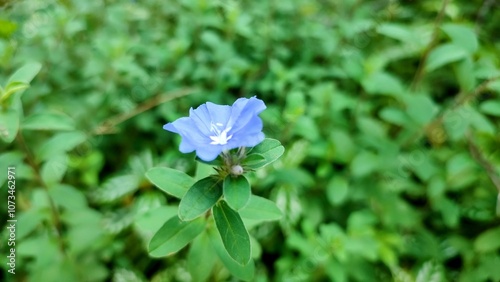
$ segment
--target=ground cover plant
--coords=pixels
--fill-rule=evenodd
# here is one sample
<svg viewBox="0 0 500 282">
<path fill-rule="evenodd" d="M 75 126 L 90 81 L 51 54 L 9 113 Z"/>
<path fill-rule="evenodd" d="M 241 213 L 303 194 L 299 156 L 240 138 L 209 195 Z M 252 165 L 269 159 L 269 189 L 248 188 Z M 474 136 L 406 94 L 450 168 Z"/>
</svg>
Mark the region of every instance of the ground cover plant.
<svg viewBox="0 0 500 282">
<path fill-rule="evenodd" d="M 281 1 L 191 0 L 104 1 L 0 0 L 0 182 L 1 254 L 2 281 L 489 281 L 500 281 L 500 7 L 498 1 L 293 0 Z M 258 114 L 263 126 L 264 142 L 239 146 L 251 149 L 240 170 L 198 155 L 198 147 L 179 149 L 184 137 L 162 129 L 166 125 L 189 115 L 189 110 L 204 104 L 231 105 L 240 98 L 261 100 L 267 107 Z M 225 197 L 192 218 L 182 205 L 185 191 L 208 176 L 219 174 L 213 167 L 222 167 L 230 187 L 243 187 L 245 197 L 218 191 Z M 234 237 L 221 237 L 222 214 L 232 215 L 224 227 L 240 221 Z M 186 225 L 192 239 L 168 241 L 170 229 Z M 231 141 L 230 128 L 211 136 L 215 146 Z M 9 245 L 11 217 L 16 219 L 15 246 Z M 9 263 L 10 248 L 15 247 L 15 275 Z M 230 242 L 243 238 L 245 249 L 230 248 Z M 180 216 L 187 221 L 174 221 Z"/>
</svg>

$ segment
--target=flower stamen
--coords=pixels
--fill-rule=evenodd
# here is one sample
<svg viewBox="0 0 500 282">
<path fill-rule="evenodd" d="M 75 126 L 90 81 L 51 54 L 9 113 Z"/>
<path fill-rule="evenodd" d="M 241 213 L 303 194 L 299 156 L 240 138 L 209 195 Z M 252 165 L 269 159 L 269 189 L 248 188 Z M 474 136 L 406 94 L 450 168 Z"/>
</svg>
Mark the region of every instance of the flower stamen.
<svg viewBox="0 0 500 282">
<path fill-rule="evenodd" d="M 233 135 L 229 135 L 228 137 L 227 133 L 231 130 L 232 127 L 225 128 L 222 132 L 219 128 L 225 126 L 221 123 L 211 123 L 211 126 L 210 131 L 216 134 L 208 137 L 213 141 L 209 144 L 216 145 L 225 145 L 231 139 Z"/>
</svg>

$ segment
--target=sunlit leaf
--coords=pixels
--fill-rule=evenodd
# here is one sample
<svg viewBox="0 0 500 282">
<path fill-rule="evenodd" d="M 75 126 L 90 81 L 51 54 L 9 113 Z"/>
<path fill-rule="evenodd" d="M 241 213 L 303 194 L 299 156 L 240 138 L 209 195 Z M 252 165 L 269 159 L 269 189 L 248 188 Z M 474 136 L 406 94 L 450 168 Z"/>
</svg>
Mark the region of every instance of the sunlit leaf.
<svg viewBox="0 0 500 282">
<path fill-rule="evenodd" d="M 0 108 L 0 137 L 3 141 L 7 143 L 11 143 L 15 138 L 17 134 L 19 127 L 19 116 L 17 112 L 11 109 L 6 109 L 8 110 L 2 111 Z"/>
<path fill-rule="evenodd" d="M 500 101 L 496 100 L 498 101 L 489 101 L 483 102 L 480 106 L 481 111 L 487 114 L 500 117 Z"/>
<path fill-rule="evenodd" d="M 336 205 L 341 204 L 346 198 L 348 194 L 348 184 L 347 182 L 344 178 L 336 176 L 338 177 L 333 177 L 329 182 L 327 186 L 327 197 L 331 204 Z"/>
<path fill-rule="evenodd" d="M 25 118 L 22 124 L 22 129 L 37 130 L 71 130 L 75 129 L 74 123 L 72 119 L 65 115 L 60 114 L 48 113 L 41 113 L 39 114 L 35 114 Z"/>
<path fill-rule="evenodd" d="M 214 250 L 210 241 L 209 237 L 208 232 L 204 232 L 194 239 L 190 247 L 187 257 L 188 270 L 193 278 L 193 281 L 205 281 L 208 279 L 216 261 L 214 258 Z"/>
<path fill-rule="evenodd" d="M 444 44 L 439 46 L 432 50 L 428 57 L 426 62 L 425 69 L 428 72 L 432 71 L 440 67 L 450 63 L 455 62 L 464 58 L 467 56 L 467 52 L 461 47 L 457 45 L 452 43 L 447 43 L 449 44 Z"/>
<path fill-rule="evenodd" d="M 263 142 L 252 148 L 249 154 L 249 158 L 253 154 L 257 154 L 263 156 L 264 160 L 260 161 L 256 161 L 252 164 L 248 164 L 247 167 L 254 169 L 262 167 L 267 165 L 273 162 L 279 158 L 284 152 L 284 148 L 279 141 L 271 138 L 266 138 Z"/>
<path fill-rule="evenodd" d="M 231 273 L 233 275 L 239 279 L 246 281 L 250 281 L 253 279 L 255 271 L 255 264 L 252 258 L 247 264 L 243 265 L 236 262 L 228 253 L 222 242 L 221 238 L 219 234 L 216 230 L 212 229 L 213 230 L 209 230 L 209 235 L 211 243 L 217 255 L 224 265 Z"/>
<path fill-rule="evenodd" d="M 184 247 L 203 231 L 206 222 L 202 217 L 189 222 L 180 220 L 177 216 L 174 216 L 163 225 L 152 238 L 148 247 L 149 254 L 154 257 L 158 257 L 167 256 L 178 251 Z"/>
<path fill-rule="evenodd" d="M 112 202 L 117 200 L 133 192 L 138 188 L 139 184 L 139 180 L 137 176 L 133 175 L 123 175 L 110 178 L 98 189 L 94 193 L 92 198 L 96 201 L 102 203 Z"/>
<path fill-rule="evenodd" d="M 230 207 L 235 210 L 239 210 L 247 204 L 250 199 L 251 193 L 251 188 L 249 183 L 245 176 L 242 175 L 237 177 L 229 176 L 226 177 L 223 182 L 223 192 L 224 198 L 227 202 Z"/>
<path fill-rule="evenodd" d="M 222 195 L 222 185 L 221 181 L 213 177 L 209 176 L 200 180 L 193 184 L 182 198 L 179 205 L 179 209 L 178 213 L 181 220 L 188 221 L 194 219 L 209 210 L 218 200 Z"/>
<path fill-rule="evenodd" d="M 462 48 L 471 54 L 477 51 L 479 45 L 476 33 L 475 33 L 473 28 L 463 25 L 448 23 L 449 24 L 444 24 L 441 28 L 451 39 L 453 43 Z"/>
<path fill-rule="evenodd" d="M 50 158 L 55 155 L 70 151 L 80 144 L 84 142 L 88 137 L 82 132 L 78 131 L 71 131 L 69 132 L 64 132 L 56 134 L 43 144 L 40 148 L 35 155 L 38 159 L 42 160 L 46 160 Z"/>
<path fill-rule="evenodd" d="M 493 228 L 486 231 L 482 233 L 478 236 L 474 242 L 474 249 L 479 252 L 483 252 L 482 253 L 494 251 L 500 248 L 500 227 L 496 227 L 498 228 Z"/>
<path fill-rule="evenodd" d="M 254 220 L 265 221 L 279 220 L 282 216 L 281 210 L 277 207 L 275 203 L 267 199 L 254 195 L 252 195 L 248 203 L 244 208 L 239 211 L 241 217 Z"/>
<path fill-rule="evenodd" d="M 41 69 L 42 65 L 40 63 L 36 62 L 32 62 L 26 64 L 20 68 L 13 74 L 12 74 L 7 83 L 7 85 L 13 82 L 22 82 L 28 84 L 32 81 L 34 77 L 38 74 Z"/>
<path fill-rule="evenodd" d="M 251 257 L 250 239 L 247 231 L 240 216 L 237 212 L 230 208 L 226 202 L 222 200 L 217 203 L 213 208 L 213 213 L 216 225 L 221 237 L 223 243 L 229 255 L 237 262 L 242 265 L 246 265 L 249 261 Z"/>
<path fill-rule="evenodd" d="M 182 172 L 171 168 L 163 167 L 155 167 L 148 170 L 145 174 L 149 181 L 155 185 L 160 189 L 165 192 L 180 199 L 194 183 L 193 178 Z"/>
</svg>

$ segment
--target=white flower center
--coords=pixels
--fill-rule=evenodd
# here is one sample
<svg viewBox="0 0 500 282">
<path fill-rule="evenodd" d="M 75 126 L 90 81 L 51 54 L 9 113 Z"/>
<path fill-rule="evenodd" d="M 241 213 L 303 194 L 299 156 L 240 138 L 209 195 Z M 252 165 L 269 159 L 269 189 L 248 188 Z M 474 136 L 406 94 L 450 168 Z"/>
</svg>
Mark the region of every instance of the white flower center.
<svg viewBox="0 0 500 282">
<path fill-rule="evenodd" d="M 210 131 L 216 135 L 209 136 L 209 138 L 213 141 L 209 144 L 216 145 L 225 145 L 232 137 L 232 135 L 227 136 L 227 134 L 231 129 L 231 127 L 226 128 L 223 130 L 220 129 L 224 126 L 222 123 L 211 123 L 211 126 Z"/>
</svg>

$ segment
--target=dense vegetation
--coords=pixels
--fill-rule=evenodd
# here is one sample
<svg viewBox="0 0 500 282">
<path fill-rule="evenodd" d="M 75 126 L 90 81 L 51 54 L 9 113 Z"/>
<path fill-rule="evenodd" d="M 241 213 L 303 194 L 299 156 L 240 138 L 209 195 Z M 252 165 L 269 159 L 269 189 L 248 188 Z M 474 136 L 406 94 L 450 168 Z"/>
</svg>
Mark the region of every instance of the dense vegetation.
<svg viewBox="0 0 500 282">
<path fill-rule="evenodd" d="M 221 0 L 137 1 L 55 1 L 21 0 L 0 2 L 0 82 L 1 88 L 0 129 L 0 195 L 2 222 L 7 221 L 7 166 L 16 166 L 17 263 L 15 276 L 9 274 L 4 244 L 9 230 L 1 228 L 3 278 L 18 281 L 196 281 L 208 275 L 207 281 L 235 281 L 230 272 L 211 255 L 193 263 L 189 247 L 165 258 L 151 258 L 146 248 L 154 232 L 176 211 L 178 200 L 158 190 L 144 175 L 152 167 L 162 166 L 177 169 L 195 177 L 206 174 L 207 167 L 197 166 L 193 155 L 178 152 L 179 137 L 163 130 L 162 125 L 187 114 L 189 109 L 207 101 L 230 105 L 239 97 L 258 96 L 268 107 L 262 114 L 266 136 L 280 140 L 286 153 L 276 162 L 249 176 L 254 194 L 273 200 L 284 214 L 281 220 L 251 225 L 252 246 L 256 281 L 500 281 L 500 22 L 500 3 L 491 0 L 357 1 L 324 0 L 254 1 Z"/>
</svg>

